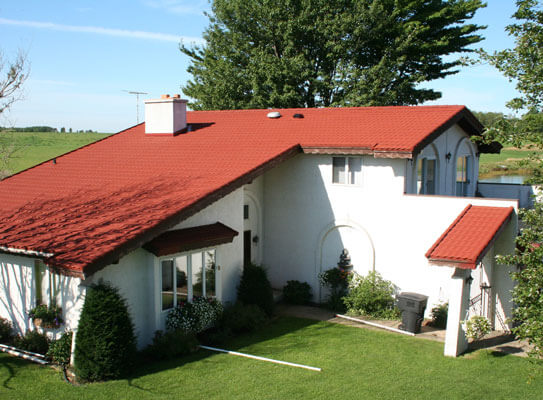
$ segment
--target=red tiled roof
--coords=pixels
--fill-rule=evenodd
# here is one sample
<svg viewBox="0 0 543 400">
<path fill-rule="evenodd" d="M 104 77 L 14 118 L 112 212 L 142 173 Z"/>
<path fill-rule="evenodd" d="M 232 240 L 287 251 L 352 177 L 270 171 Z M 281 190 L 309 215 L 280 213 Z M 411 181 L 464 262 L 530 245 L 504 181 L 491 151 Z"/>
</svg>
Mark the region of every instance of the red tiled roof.
<svg viewBox="0 0 543 400">
<path fill-rule="evenodd" d="M 56 163 L 49 161 L 12 176 L 0 182 L 0 252 L 12 249 L 26 249 L 53 254 L 45 260 L 48 265 L 58 268 L 62 273 L 80 276 L 88 275 L 142 245 L 183 220 L 287 158 L 307 149 L 329 151 L 356 150 L 377 154 L 389 152 L 388 156 L 410 156 L 454 123 L 458 123 L 471 133 L 479 131 L 481 125 L 464 106 L 424 106 L 420 107 L 382 107 L 279 110 L 283 116 L 278 119 L 267 119 L 268 110 L 187 112 L 187 121 L 192 130 L 181 135 L 152 137 L 145 135 L 144 123 L 57 158 Z M 302 113 L 305 118 L 292 118 L 295 113 Z"/>
<path fill-rule="evenodd" d="M 456 263 L 457 267 L 465 269 L 475 269 L 486 253 L 495 239 L 509 220 L 513 212 L 513 207 L 500 207 L 472 206 L 470 203 L 427 252 L 426 257 L 431 261 L 447 262 Z"/>
<path fill-rule="evenodd" d="M 238 235 L 238 232 L 221 223 L 218 222 L 213 224 L 175 230 L 166 231 L 143 246 L 144 248 L 157 256 L 163 256 L 191 250 L 204 248 L 232 242 L 234 237 Z"/>
</svg>

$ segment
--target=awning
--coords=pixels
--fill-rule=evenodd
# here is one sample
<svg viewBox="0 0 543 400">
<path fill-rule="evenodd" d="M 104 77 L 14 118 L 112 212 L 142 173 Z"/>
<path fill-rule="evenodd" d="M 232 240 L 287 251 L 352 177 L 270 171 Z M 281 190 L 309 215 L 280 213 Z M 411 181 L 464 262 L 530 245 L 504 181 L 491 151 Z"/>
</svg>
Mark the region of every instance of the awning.
<svg viewBox="0 0 543 400">
<path fill-rule="evenodd" d="M 234 237 L 238 235 L 238 232 L 219 222 L 218 223 L 182 229 L 167 231 L 163 233 L 143 246 L 143 248 L 157 256 L 162 256 L 198 249 L 209 247 L 232 242 Z"/>
<path fill-rule="evenodd" d="M 427 252 L 426 257 L 432 262 L 455 264 L 453 266 L 464 269 L 475 269 L 506 225 L 510 219 L 514 211 L 513 207 L 498 207 L 474 206 L 469 204 Z"/>
</svg>

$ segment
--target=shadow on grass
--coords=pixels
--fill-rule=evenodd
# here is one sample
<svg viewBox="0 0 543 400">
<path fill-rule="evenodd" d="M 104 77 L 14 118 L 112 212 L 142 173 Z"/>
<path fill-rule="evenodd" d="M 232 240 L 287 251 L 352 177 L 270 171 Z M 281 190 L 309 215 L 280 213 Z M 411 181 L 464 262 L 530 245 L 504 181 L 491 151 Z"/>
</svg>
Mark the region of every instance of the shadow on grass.
<svg viewBox="0 0 543 400">
<path fill-rule="evenodd" d="M 319 321 L 290 317 L 277 317 L 256 331 L 231 338 L 223 344 L 219 345 L 208 344 L 211 346 L 233 351 L 239 351 L 244 348 L 256 344 L 268 341 L 287 334 L 291 334 L 297 331 L 319 323 Z M 193 362 L 202 361 L 211 356 L 217 354 L 216 352 L 200 349 L 198 351 L 190 355 L 168 360 L 151 362 L 141 359 L 138 366 L 126 379 L 129 386 L 147 392 L 151 392 L 149 389 L 143 388 L 137 385 L 134 381 L 143 376 L 181 367 Z M 316 327 L 316 330 L 326 329 L 325 325 L 321 327 Z M 294 341 L 291 346 L 296 347 L 300 345 Z M 264 354 L 257 355 L 265 357 L 270 355 Z M 284 342 L 280 348 L 285 349 Z"/>
<path fill-rule="evenodd" d="M 13 388 L 9 387 L 9 382 L 15 378 L 18 369 L 28 366 L 31 362 L 16 357 L 5 354 L 0 355 L 0 370 L 7 370 L 7 377 L 2 381 L 2 386 L 7 389 L 13 390 Z"/>
</svg>

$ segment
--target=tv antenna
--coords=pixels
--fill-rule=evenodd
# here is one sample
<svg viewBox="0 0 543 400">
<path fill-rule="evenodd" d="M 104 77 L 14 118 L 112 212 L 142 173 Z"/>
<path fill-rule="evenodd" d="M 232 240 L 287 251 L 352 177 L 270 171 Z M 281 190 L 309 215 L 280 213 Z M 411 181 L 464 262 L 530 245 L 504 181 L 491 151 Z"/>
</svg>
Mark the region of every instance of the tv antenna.
<svg viewBox="0 0 543 400">
<path fill-rule="evenodd" d="M 139 124 L 139 96 L 149 94 L 145 92 L 136 91 L 122 90 L 130 94 L 136 95 L 136 110 L 137 124 Z"/>
</svg>

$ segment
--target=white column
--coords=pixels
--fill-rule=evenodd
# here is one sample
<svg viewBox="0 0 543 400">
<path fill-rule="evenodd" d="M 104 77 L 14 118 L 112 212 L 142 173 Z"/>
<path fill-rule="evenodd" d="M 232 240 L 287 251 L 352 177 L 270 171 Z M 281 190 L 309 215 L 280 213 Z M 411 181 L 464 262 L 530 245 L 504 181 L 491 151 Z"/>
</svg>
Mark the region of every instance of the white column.
<svg viewBox="0 0 543 400">
<path fill-rule="evenodd" d="M 456 268 L 452 277 L 450 291 L 449 305 L 446 334 L 444 354 L 448 356 L 456 357 L 468 349 L 468 343 L 462 323 L 467 317 L 469 306 L 470 287 L 471 279 L 471 270 Z"/>
</svg>

